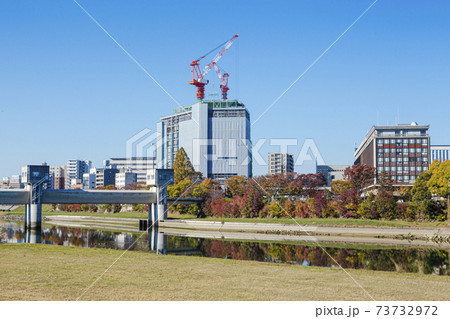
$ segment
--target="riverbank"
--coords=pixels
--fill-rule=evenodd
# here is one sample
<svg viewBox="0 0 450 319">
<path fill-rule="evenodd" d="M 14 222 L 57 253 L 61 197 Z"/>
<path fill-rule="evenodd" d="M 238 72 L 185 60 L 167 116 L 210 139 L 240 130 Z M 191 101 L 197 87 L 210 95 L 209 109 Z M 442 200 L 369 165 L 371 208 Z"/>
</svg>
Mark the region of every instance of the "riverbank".
<svg viewBox="0 0 450 319">
<path fill-rule="evenodd" d="M 85 294 L 81 300 L 370 300 L 369 296 L 343 271 L 338 269 L 300 266 L 185 256 L 158 255 L 129 251 Z M 46 245 L 13 244 L 1 244 L 0 249 L 0 300 L 74 300 L 124 252 L 116 250 L 78 248 Z M 450 278 L 440 276 L 348 269 L 347 272 L 377 300 L 447 300 L 450 290 Z"/>
<path fill-rule="evenodd" d="M 342 218 L 296 218 L 295 220 L 291 218 L 218 218 L 210 217 L 198 219 L 191 215 L 169 214 L 169 220 L 175 219 L 190 220 L 225 222 L 254 223 L 297 225 L 328 226 L 355 227 L 387 227 L 402 228 L 404 227 L 450 228 L 448 221 L 436 222 L 411 222 L 399 220 L 388 221 L 384 220 L 346 219 Z M 148 213 L 129 212 L 113 213 L 65 212 L 53 211 L 50 205 L 43 205 L 43 216 L 57 216 L 61 215 L 70 216 L 84 216 L 89 217 L 112 218 L 143 219 L 147 219 Z M 3 216 L 24 216 L 24 209 L 23 206 L 12 212 L 0 212 L 0 219 Z"/>
</svg>

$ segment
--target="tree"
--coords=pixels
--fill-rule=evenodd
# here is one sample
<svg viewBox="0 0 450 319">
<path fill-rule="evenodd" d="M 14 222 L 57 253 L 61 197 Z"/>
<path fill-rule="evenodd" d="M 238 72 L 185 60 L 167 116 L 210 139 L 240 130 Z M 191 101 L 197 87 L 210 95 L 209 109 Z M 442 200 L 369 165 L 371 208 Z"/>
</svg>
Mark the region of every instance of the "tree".
<svg viewBox="0 0 450 319">
<path fill-rule="evenodd" d="M 175 184 L 187 178 L 193 180 L 198 177 L 200 173 L 196 172 L 188 156 L 183 147 L 181 147 L 176 154 L 175 159 L 173 166 Z"/>
<path fill-rule="evenodd" d="M 338 180 L 334 181 L 333 181 L 330 183 L 331 189 L 332 194 L 339 195 L 345 190 L 348 190 L 352 188 L 352 185 L 350 181 Z"/>
<path fill-rule="evenodd" d="M 375 168 L 369 165 L 363 164 L 357 164 L 350 167 L 347 167 L 344 172 L 344 179 L 351 182 L 357 193 L 361 194 L 363 188 L 367 187 L 374 182 L 375 176 Z"/>
<path fill-rule="evenodd" d="M 440 163 L 436 159 L 430 166 L 429 173 L 430 171 L 431 175 L 427 183 L 427 185 L 432 193 L 442 197 L 447 198 L 450 194 L 450 160 L 445 161 Z"/>
<path fill-rule="evenodd" d="M 247 181 L 248 181 L 247 177 L 243 176 L 235 176 L 228 178 L 225 183 L 227 188 L 231 194 L 231 196 L 240 195 L 238 196 L 243 196 L 246 190 Z"/>
<path fill-rule="evenodd" d="M 384 171 L 379 178 L 379 185 L 378 191 L 375 197 L 375 204 L 378 215 L 384 218 L 389 219 L 393 219 L 397 217 L 397 204 L 394 195 L 393 181 L 390 180 L 388 175 Z"/>
</svg>

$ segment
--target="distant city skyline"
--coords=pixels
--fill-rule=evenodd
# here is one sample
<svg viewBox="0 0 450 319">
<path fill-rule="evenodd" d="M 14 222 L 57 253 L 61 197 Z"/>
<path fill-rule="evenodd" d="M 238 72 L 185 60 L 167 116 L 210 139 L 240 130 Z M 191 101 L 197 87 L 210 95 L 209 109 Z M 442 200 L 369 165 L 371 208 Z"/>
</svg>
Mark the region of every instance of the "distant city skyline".
<svg viewBox="0 0 450 319">
<path fill-rule="evenodd" d="M 1 36 L 4 49 L 0 53 L 1 74 L 0 129 L 0 176 L 18 175 L 22 165 L 46 162 L 53 166 L 65 165 L 68 159 L 89 159 L 97 167 L 103 166 L 103 159 L 126 156 L 126 140 L 146 127 L 155 132 L 160 117 L 168 114 L 177 106 L 73 1 L 23 1 L 1 1 L 0 6 L 0 27 L 5 31 Z M 313 138 L 327 165 L 352 164 L 355 144 L 359 145 L 372 125 L 417 122 L 422 125 L 430 125 L 431 145 L 449 145 L 450 128 L 449 124 L 450 43 L 446 40 L 450 27 L 447 15 L 450 5 L 447 1 L 385 1 L 379 0 L 323 57 L 317 64 L 252 127 L 252 140 L 279 138 L 298 139 L 298 145 L 289 148 L 287 152 L 297 155 L 307 138 Z M 183 106 L 195 103 L 195 88 L 187 84 L 191 76 L 188 63 L 237 33 L 240 37 L 219 64 L 230 74 L 228 97 L 242 101 L 249 109 L 252 122 L 258 118 L 265 110 L 373 1 L 326 1 L 322 2 L 288 1 L 276 3 L 230 1 L 225 4 L 199 1 L 196 8 L 185 2 L 159 2 L 131 3 L 79 0 L 82 6 Z M 219 90 L 219 82 L 215 73 L 210 73 L 206 94 Z M 194 27 L 192 19 L 204 5 L 211 14 L 202 15 L 201 28 Z M 266 143 L 261 149 L 261 155 L 281 151 L 277 146 Z M 294 170 L 314 172 L 316 163 L 309 161 Z M 267 173 L 267 166 L 253 165 L 253 175 L 259 175 Z M 215 12 L 229 18 L 229 23 L 219 23 Z"/>
</svg>

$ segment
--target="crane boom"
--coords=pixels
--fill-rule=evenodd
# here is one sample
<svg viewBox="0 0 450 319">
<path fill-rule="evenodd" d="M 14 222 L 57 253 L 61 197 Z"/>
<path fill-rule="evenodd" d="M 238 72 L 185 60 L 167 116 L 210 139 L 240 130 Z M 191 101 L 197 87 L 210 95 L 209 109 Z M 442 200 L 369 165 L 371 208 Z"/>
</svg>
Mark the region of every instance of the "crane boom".
<svg viewBox="0 0 450 319">
<path fill-rule="evenodd" d="M 224 54 L 227 51 L 238 36 L 236 33 L 232 38 L 225 42 L 223 46 L 210 63 L 206 65 L 202 73 L 200 70 L 199 62 L 204 58 L 210 53 L 216 50 L 218 47 L 197 59 L 191 62 L 192 81 L 187 84 L 195 85 L 197 88 L 197 99 L 204 99 L 204 88 L 208 83 L 208 81 L 205 81 L 204 78 L 207 74 L 216 64 Z M 226 78 L 228 79 L 228 74 L 226 74 Z M 218 77 L 222 80 L 222 79 L 221 76 Z M 226 91 L 225 96 L 226 98 Z"/>
</svg>

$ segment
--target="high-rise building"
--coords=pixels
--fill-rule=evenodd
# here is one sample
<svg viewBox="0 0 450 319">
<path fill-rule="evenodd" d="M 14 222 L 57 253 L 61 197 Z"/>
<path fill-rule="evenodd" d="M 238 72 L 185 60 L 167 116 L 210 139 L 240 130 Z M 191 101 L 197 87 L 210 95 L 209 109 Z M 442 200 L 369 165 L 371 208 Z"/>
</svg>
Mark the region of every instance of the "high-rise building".
<svg viewBox="0 0 450 319">
<path fill-rule="evenodd" d="M 50 166 L 49 180 L 47 184 L 47 189 L 65 189 L 65 167 L 63 166 Z"/>
<path fill-rule="evenodd" d="M 203 176 L 223 181 L 230 177 L 238 175 L 251 176 L 252 172 L 251 149 L 251 128 L 249 112 L 244 105 L 236 100 L 215 100 L 211 101 L 199 101 L 189 106 L 176 108 L 173 115 L 162 117 L 157 126 L 158 135 L 157 148 L 157 158 L 158 168 L 172 168 L 177 151 L 183 147 L 190 159 L 196 171 L 202 172 Z"/>
<path fill-rule="evenodd" d="M 270 152 L 268 156 L 269 158 L 269 164 L 268 173 L 272 175 L 279 174 L 285 174 L 289 172 L 294 172 L 294 159 L 292 154 L 285 153 L 279 152 Z"/>
<path fill-rule="evenodd" d="M 438 160 L 441 162 L 445 161 L 450 160 L 449 156 L 450 150 L 450 145 L 432 145 L 430 146 L 431 158 L 431 164 L 434 160 Z"/>
<path fill-rule="evenodd" d="M 66 189 L 70 189 L 72 183 L 77 183 L 83 180 L 83 174 L 85 173 L 89 173 L 89 169 L 90 170 L 92 165 L 91 161 L 85 160 L 80 160 L 72 159 L 67 161 L 67 163 L 65 175 Z"/>
<path fill-rule="evenodd" d="M 327 186 L 330 186 L 330 183 L 334 181 L 342 180 L 344 179 L 344 175 L 345 169 L 349 167 L 348 165 L 317 165 L 316 168 L 316 173 L 322 173 L 325 177 L 327 182 Z"/>
<path fill-rule="evenodd" d="M 391 179 L 400 184 L 412 184 L 415 180 L 423 171 L 427 171 L 430 163 L 430 138 L 428 134 L 429 125 L 419 125 L 415 122 L 408 124 L 401 124 L 393 126 L 373 126 L 370 130 L 361 144 L 356 150 L 354 155 L 355 159 L 355 164 L 366 164 L 375 167 L 377 180 L 381 173 L 385 172 Z"/>
<path fill-rule="evenodd" d="M 108 163 L 108 167 L 114 168 L 118 170 L 127 169 L 131 169 L 131 171 L 137 175 L 137 182 L 141 182 L 145 183 L 147 176 L 147 172 L 156 168 L 156 157 L 133 157 L 131 158 L 111 158 Z"/>
</svg>

